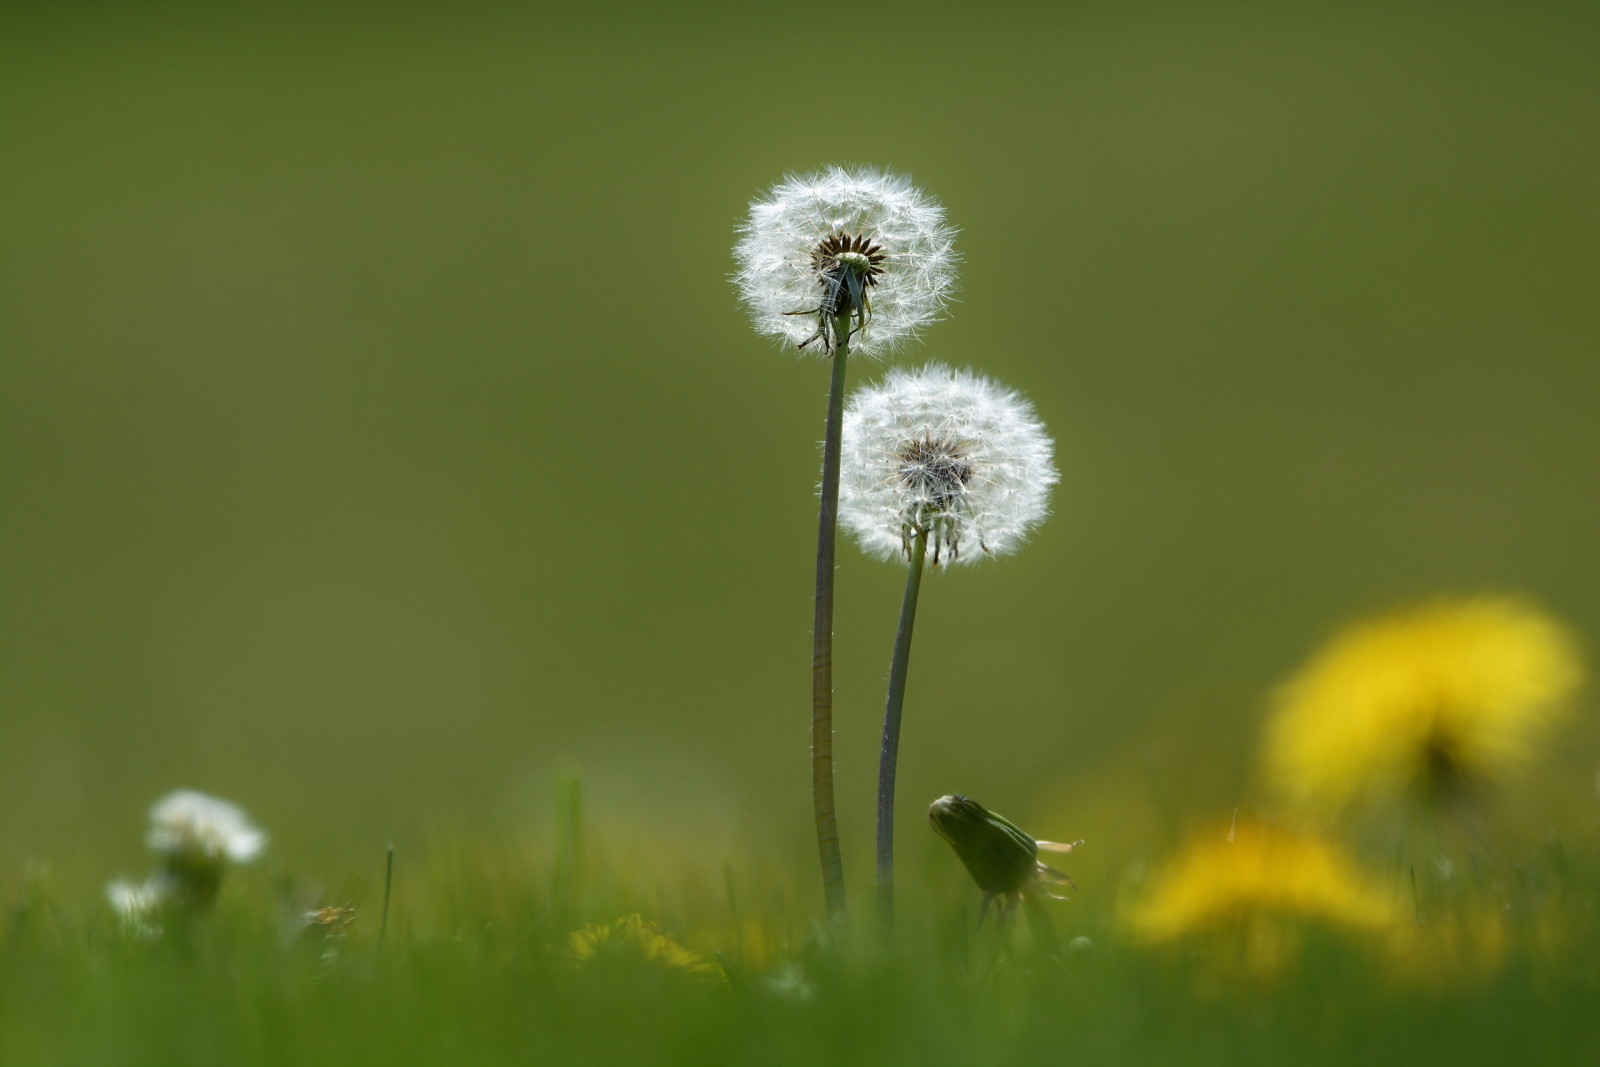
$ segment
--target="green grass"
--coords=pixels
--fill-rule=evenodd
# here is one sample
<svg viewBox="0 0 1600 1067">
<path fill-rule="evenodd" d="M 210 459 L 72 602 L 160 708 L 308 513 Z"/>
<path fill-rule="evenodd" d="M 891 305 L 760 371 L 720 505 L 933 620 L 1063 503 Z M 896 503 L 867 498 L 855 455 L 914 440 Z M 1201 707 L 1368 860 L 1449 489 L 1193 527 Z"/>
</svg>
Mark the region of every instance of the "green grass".
<svg viewBox="0 0 1600 1067">
<path fill-rule="evenodd" d="M 1600 866 L 1593 851 L 1549 842 L 1515 858 L 1481 862 L 1448 881 L 1422 868 L 1426 917 L 1418 932 L 1489 905 L 1504 919 L 1505 954 L 1484 967 L 1466 965 L 1472 954 L 1418 955 L 1409 977 L 1398 970 L 1394 951 L 1327 930 L 1303 929 L 1297 965 L 1275 976 L 1244 973 L 1231 966 L 1237 946 L 1226 931 L 1162 952 L 1139 947 L 1121 931 L 1116 898 L 1136 893 L 1131 874 L 1119 894 L 1091 885 L 1053 908 L 1067 951 L 1049 959 L 1031 945 L 1025 927 L 972 929 L 977 895 L 949 856 L 948 894 L 913 889 L 901 905 L 897 944 L 886 948 L 864 914 L 844 928 L 821 928 L 811 868 L 769 871 L 704 861 L 682 845 L 613 849 L 580 832 L 546 848 L 499 840 L 436 847 L 428 860 L 400 854 L 390 925 L 380 943 L 382 884 L 368 886 L 344 938 L 323 939 L 298 920 L 308 906 L 347 903 L 266 871 L 237 870 L 214 911 L 154 940 L 126 934 L 92 887 L 55 885 L 38 873 L 14 902 L 0 962 L 0 1061 L 9 1064 L 725 1063 L 786 1064 L 1584 1062 L 1600 1050 L 1591 1010 L 1600 989 Z M 722 972 L 713 979 L 651 964 L 624 950 L 579 962 L 568 948 L 573 929 L 638 913 Z"/>
</svg>

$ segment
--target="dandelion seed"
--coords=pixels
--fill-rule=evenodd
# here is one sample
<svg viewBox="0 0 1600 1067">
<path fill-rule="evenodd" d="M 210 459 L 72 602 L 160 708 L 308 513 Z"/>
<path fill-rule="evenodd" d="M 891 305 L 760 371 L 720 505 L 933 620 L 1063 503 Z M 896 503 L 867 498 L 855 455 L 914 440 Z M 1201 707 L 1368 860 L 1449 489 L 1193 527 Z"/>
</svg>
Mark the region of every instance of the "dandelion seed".
<svg viewBox="0 0 1600 1067">
<path fill-rule="evenodd" d="M 1458 800 L 1493 782 L 1530 757 L 1536 741 L 1563 715 L 1584 674 L 1571 637 L 1556 621 L 1522 601 L 1497 596 L 1462 599 L 1443 599 L 1358 623 L 1338 634 L 1281 689 L 1266 734 L 1264 761 L 1268 779 L 1280 797 L 1332 812 L 1360 800 L 1376 801 L 1411 796 L 1434 802 Z"/>
<path fill-rule="evenodd" d="M 847 338 L 855 353 L 876 356 L 892 352 L 942 315 L 954 289 L 957 256 L 953 248 L 954 229 L 946 223 L 942 207 L 903 177 L 872 169 L 832 167 L 816 173 L 789 177 L 752 205 L 733 253 L 738 267 L 734 278 L 759 333 L 829 356 Z M 848 337 L 836 336 L 836 321 L 848 320 Z"/>
<path fill-rule="evenodd" d="M 892 371 L 880 385 L 862 390 L 851 398 L 844 416 L 839 519 L 868 554 L 885 559 L 910 558 L 912 541 L 920 534 L 928 535 L 934 567 L 1015 552 L 1047 513 L 1051 487 L 1058 481 L 1051 440 L 1026 399 L 990 380 L 937 364 L 909 371 Z"/>
</svg>

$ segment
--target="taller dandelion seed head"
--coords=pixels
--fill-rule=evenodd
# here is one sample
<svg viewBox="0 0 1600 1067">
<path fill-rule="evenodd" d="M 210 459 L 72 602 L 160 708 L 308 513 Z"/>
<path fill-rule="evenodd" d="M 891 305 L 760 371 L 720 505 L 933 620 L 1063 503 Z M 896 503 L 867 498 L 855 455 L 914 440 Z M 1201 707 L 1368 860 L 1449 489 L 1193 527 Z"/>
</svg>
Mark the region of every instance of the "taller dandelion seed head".
<svg viewBox="0 0 1600 1067">
<path fill-rule="evenodd" d="M 1584 672 L 1572 638 L 1560 624 L 1528 603 L 1514 598 L 1482 596 L 1462 599 L 1442 599 L 1359 622 L 1339 633 L 1281 689 L 1265 735 L 1264 763 L 1268 781 L 1282 799 L 1333 811 L 1355 802 L 1418 797 L 1436 801 L 1490 784 L 1529 758 L 1546 729 L 1564 714 Z"/>
<path fill-rule="evenodd" d="M 839 519 L 869 554 L 890 560 L 908 554 L 910 542 L 921 532 L 929 536 L 929 556 L 935 566 L 1017 551 L 1028 532 L 1047 515 L 1050 490 L 1059 477 L 1053 463 L 1053 445 L 1027 400 L 991 380 L 936 364 L 914 369 L 892 371 L 881 384 L 861 390 L 850 399 L 843 421 Z"/>
<path fill-rule="evenodd" d="M 904 177 L 870 168 L 834 168 L 785 178 L 764 197 L 753 202 L 734 249 L 737 268 L 734 279 L 759 333 L 826 355 L 833 342 L 830 316 L 851 315 L 856 326 L 849 341 L 853 352 L 873 356 L 888 354 L 915 337 L 926 325 L 940 318 L 954 291 L 957 257 L 953 247 L 955 229 L 946 222 L 943 208 Z"/>
</svg>

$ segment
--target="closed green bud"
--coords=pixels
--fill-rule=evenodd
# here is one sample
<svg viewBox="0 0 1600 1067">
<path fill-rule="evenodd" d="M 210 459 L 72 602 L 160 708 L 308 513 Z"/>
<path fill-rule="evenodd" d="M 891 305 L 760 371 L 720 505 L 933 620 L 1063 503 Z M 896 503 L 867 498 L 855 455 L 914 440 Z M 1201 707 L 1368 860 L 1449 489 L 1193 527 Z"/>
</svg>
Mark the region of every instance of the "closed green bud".
<svg viewBox="0 0 1600 1067">
<path fill-rule="evenodd" d="M 933 831 L 949 843 L 984 894 L 980 924 L 992 903 L 998 901 L 1002 920 L 1027 897 L 1054 896 L 1047 887 L 1061 884 L 1074 885 L 1068 876 L 1037 861 L 1040 848 L 1068 853 L 1083 841 L 1065 844 L 1037 840 L 1008 820 L 971 799 L 960 795 L 946 795 L 930 804 L 929 817 Z"/>
</svg>

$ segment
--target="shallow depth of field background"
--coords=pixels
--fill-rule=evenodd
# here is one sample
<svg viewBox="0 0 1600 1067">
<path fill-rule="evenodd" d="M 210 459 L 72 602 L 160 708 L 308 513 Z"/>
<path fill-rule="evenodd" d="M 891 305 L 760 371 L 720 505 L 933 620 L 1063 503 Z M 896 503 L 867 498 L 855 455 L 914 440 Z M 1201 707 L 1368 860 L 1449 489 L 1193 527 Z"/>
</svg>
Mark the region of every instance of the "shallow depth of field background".
<svg viewBox="0 0 1600 1067">
<path fill-rule="evenodd" d="M 934 795 L 966 791 L 1045 836 L 1092 841 L 1071 869 L 1085 894 L 1106 893 L 1116 860 L 1156 854 L 1173 825 L 1250 803 L 1254 734 L 1272 686 L 1348 616 L 1432 592 L 1521 591 L 1592 638 L 1600 634 L 1599 81 L 1596 8 L 1578 4 L 995 4 L 294 6 L 9 4 L 0 38 L 0 345 L 0 894 L 10 899 L 28 859 L 48 861 L 82 895 L 142 867 L 143 810 L 167 789 L 189 785 L 241 802 L 274 837 L 265 865 L 371 889 L 390 840 L 406 863 L 441 841 L 546 833 L 554 778 L 578 772 L 596 819 L 703 851 L 793 865 L 799 906 L 819 910 L 807 789 L 810 582 L 826 366 L 755 337 L 727 279 L 734 228 L 749 201 L 788 171 L 859 161 L 911 173 L 962 229 L 962 302 L 904 358 L 972 366 L 1028 393 L 1056 438 L 1062 478 L 1052 517 L 1018 557 L 932 576 L 919 621 L 899 776 L 906 891 L 972 892 L 921 814 Z M 865 902 L 876 738 L 902 573 L 843 546 L 837 640 L 839 794 L 853 894 Z M 1594 824 L 1599 753 L 1593 701 L 1517 797 L 1529 828 Z"/>
</svg>

